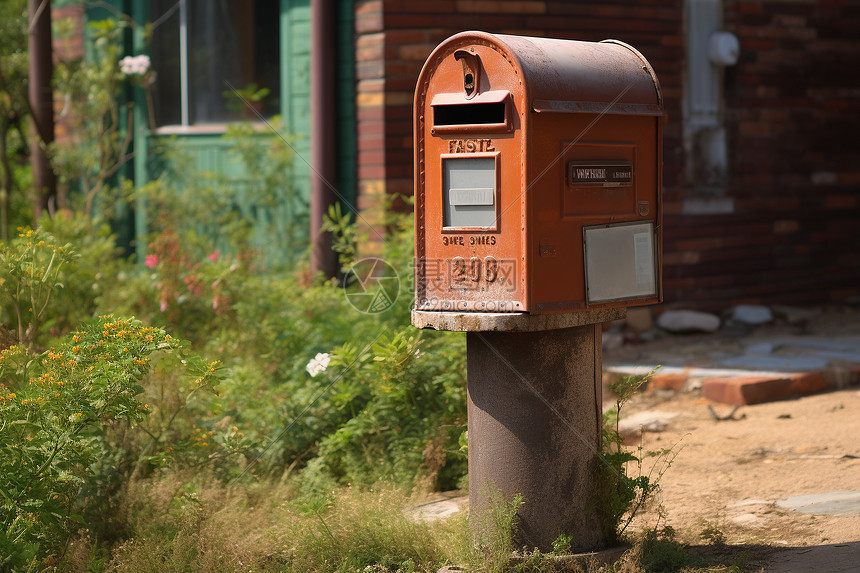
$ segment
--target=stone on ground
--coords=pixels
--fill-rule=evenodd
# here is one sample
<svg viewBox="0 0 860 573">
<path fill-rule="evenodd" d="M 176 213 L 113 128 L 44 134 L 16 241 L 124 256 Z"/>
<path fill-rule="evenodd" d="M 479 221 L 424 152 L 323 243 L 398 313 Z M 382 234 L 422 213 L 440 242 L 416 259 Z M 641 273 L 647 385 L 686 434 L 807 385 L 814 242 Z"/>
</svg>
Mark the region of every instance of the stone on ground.
<svg viewBox="0 0 860 573">
<path fill-rule="evenodd" d="M 676 333 L 699 332 L 714 332 L 720 328 L 720 319 L 716 315 L 700 311 L 686 310 L 667 310 L 660 315 L 657 320 L 657 325 L 667 331 Z"/>
</svg>

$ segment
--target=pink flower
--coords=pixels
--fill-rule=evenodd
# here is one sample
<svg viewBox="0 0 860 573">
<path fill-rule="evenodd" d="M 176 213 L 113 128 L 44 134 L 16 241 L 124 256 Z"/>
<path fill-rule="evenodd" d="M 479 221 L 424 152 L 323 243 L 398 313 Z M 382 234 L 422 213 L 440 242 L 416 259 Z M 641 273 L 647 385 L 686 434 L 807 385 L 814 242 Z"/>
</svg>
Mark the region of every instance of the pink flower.
<svg viewBox="0 0 860 573">
<path fill-rule="evenodd" d="M 161 312 L 165 312 L 168 308 L 168 304 L 166 299 L 165 298 L 161 298 L 160 303 L 160 310 Z"/>
<path fill-rule="evenodd" d="M 218 309 L 218 308 L 220 304 L 220 298 L 217 294 L 213 299 L 212 305 L 213 309 Z"/>
<path fill-rule="evenodd" d="M 157 265 L 159 260 L 157 255 L 147 255 L 145 259 L 145 265 L 150 268 L 155 268 L 156 264 Z"/>
<path fill-rule="evenodd" d="M 220 254 L 220 251 L 216 249 L 213 253 L 211 253 L 208 257 L 210 261 L 215 261 L 219 258 Z"/>
</svg>

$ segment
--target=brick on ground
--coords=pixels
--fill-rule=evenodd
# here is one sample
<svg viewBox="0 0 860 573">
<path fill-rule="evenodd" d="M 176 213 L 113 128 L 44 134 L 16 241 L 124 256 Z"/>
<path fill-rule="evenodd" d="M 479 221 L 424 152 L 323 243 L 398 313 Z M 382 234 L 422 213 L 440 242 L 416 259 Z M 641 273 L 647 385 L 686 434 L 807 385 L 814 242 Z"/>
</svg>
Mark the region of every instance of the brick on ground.
<svg viewBox="0 0 860 573">
<path fill-rule="evenodd" d="M 718 402 L 736 405 L 746 405 L 795 398 L 827 390 L 828 386 L 820 372 L 810 372 L 734 377 L 720 377 L 705 379 L 702 384 L 702 393 L 705 398 Z"/>
</svg>

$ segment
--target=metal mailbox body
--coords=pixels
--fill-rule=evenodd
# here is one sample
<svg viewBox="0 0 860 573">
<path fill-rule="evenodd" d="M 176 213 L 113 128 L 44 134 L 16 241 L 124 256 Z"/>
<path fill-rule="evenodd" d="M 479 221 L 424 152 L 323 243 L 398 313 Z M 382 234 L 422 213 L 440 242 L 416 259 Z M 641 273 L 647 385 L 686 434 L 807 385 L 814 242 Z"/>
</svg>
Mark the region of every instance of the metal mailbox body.
<svg viewBox="0 0 860 573">
<path fill-rule="evenodd" d="M 646 59 L 632 47 L 617 41 L 587 42 L 463 32 L 442 42 L 427 59 L 417 82 L 414 107 L 415 164 L 416 310 L 551 313 L 658 303 L 661 299 L 661 186 L 663 105 L 658 81 Z"/>
</svg>

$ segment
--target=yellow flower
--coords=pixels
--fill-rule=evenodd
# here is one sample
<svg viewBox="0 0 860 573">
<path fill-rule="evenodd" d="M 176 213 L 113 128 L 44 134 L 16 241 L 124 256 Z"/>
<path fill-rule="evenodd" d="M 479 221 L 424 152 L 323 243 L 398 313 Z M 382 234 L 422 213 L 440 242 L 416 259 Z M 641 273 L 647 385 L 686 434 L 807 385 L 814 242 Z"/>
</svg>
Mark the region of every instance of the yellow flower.
<svg viewBox="0 0 860 573">
<path fill-rule="evenodd" d="M 82 417 L 82 413 L 77 413 L 74 415 L 78 418 L 81 418 Z"/>
<path fill-rule="evenodd" d="M 79 353 L 80 351 L 80 347 L 78 346 L 73 346 L 72 351 L 74 353 Z"/>
</svg>

